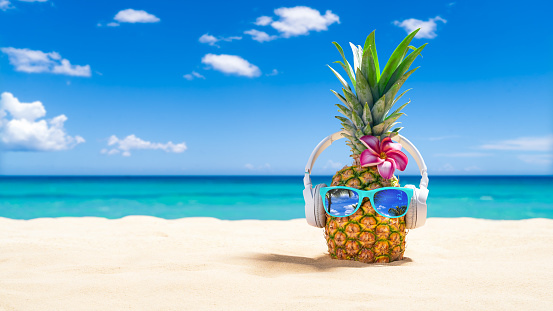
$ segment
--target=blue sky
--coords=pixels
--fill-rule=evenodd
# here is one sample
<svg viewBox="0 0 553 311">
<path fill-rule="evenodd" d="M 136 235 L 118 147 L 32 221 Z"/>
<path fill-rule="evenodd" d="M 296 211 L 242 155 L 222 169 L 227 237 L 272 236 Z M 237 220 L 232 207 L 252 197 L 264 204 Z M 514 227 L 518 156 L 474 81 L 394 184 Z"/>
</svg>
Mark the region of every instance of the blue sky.
<svg viewBox="0 0 553 311">
<path fill-rule="evenodd" d="M 413 39 L 414 46 L 430 43 L 413 65 L 422 67 L 405 83 L 411 102 L 404 110 L 402 134 L 412 140 L 424 157 L 431 175 L 553 174 L 553 76 L 552 63 L 553 39 L 549 22 L 552 5 L 537 1 L 514 2 L 450 1 L 398 2 L 274 1 L 270 2 L 100 1 L 40 1 L 0 0 L 0 148 L 0 174 L 174 174 L 179 175 L 218 174 L 300 174 L 314 146 L 324 137 L 340 129 L 332 88 L 339 92 L 341 85 L 326 65 L 341 58 L 331 41 L 340 42 L 351 62 L 350 42 L 362 45 L 367 35 L 376 28 L 376 43 L 381 65 L 413 26 L 423 25 L 422 38 Z M 316 163 L 313 174 L 330 174 L 350 161 L 348 148 L 342 140 L 327 150 Z M 403 174 L 417 174 L 416 164 L 412 160 Z"/>
</svg>

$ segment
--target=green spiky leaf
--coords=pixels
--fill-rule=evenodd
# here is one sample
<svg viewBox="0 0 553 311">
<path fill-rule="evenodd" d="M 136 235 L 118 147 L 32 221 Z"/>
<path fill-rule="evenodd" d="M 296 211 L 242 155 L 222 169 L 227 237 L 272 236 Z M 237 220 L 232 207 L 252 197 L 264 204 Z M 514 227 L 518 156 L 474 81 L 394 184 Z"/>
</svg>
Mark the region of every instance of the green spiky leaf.
<svg viewBox="0 0 553 311">
<path fill-rule="evenodd" d="M 365 136 L 365 135 L 361 129 L 360 129 L 358 130 L 357 130 L 355 134 L 356 138 L 360 139 L 361 137 Z"/>
<path fill-rule="evenodd" d="M 368 103 L 369 107 L 373 107 L 373 99 L 370 88 L 367 82 L 360 69 L 358 67 L 356 74 L 357 87 L 356 89 L 357 93 L 357 97 L 360 103 L 363 104 Z"/>
<path fill-rule="evenodd" d="M 342 121 L 341 123 L 343 127 L 343 129 L 349 132 L 356 132 L 357 130 L 357 129 L 353 123 L 349 120 L 346 118 L 340 116 L 336 116 L 336 118 Z"/>
<path fill-rule="evenodd" d="M 363 111 L 362 118 L 366 125 L 367 125 L 370 127 L 374 126 L 373 125 L 372 115 L 371 110 L 367 102 L 365 105 Z"/>
<path fill-rule="evenodd" d="M 346 133 L 342 133 L 341 135 L 346 138 L 348 139 L 351 144 L 352 150 L 353 151 L 356 153 L 361 153 L 366 147 L 365 148 L 363 144 L 357 143 L 358 139 L 356 139 L 353 135 L 353 133 L 350 134 Z"/>
<path fill-rule="evenodd" d="M 396 114 L 392 114 L 381 123 L 373 127 L 373 135 L 378 136 L 382 135 L 382 134 L 386 133 L 387 129 L 400 117 L 405 114 L 403 113 L 398 113 Z"/>
<path fill-rule="evenodd" d="M 400 63 L 402 57 L 406 48 L 408 47 L 410 42 L 420 29 L 419 28 L 409 34 L 398 46 L 394 51 L 391 56 L 384 68 L 384 69 L 378 83 L 378 89 L 380 94 L 384 93 L 385 86 L 386 86 L 390 78 Z"/>
<path fill-rule="evenodd" d="M 392 103 L 391 107 L 393 107 L 398 100 L 402 98 L 404 94 L 411 90 L 412 89 L 407 89 L 394 99 L 393 103 Z"/>
<path fill-rule="evenodd" d="M 357 112 L 358 114 L 362 114 L 362 106 L 357 97 L 352 93 L 349 90 L 343 89 L 344 95 L 346 100 L 349 104 L 348 107 L 351 107 L 351 110 Z"/>
<path fill-rule="evenodd" d="M 409 50 L 416 50 L 416 48 L 415 47 L 410 45 L 411 46 L 409 46 L 406 48 L 404 53 L 401 59 L 403 62 L 403 60 L 405 57 L 405 56 Z"/>
<path fill-rule="evenodd" d="M 337 42 L 333 42 L 334 46 L 335 45 L 338 50 L 344 61 L 344 63 L 339 62 L 347 73 L 355 89 L 355 80 L 353 71 L 350 65 L 345 56 L 342 48 Z"/>
<path fill-rule="evenodd" d="M 371 53 L 371 57 L 373 60 L 374 64 L 376 81 L 380 80 L 380 72 L 378 59 L 375 42 L 375 30 L 368 35 L 368 36 L 365 42 L 364 47 L 364 53 L 369 50 Z M 369 81 L 369 77 L 367 77 L 368 79 Z"/>
<path fill-rule="evenodd" d="M 345 105 L 349 105 L 348 104 L 346 100 L 342 95 L 338 93 L 333 90 L 330 91 L 333 92 Z"/>
<path fill-rule="evenodd" d="M 386 99 L 384 111 L 384 114 L 387 114 L 389 112 L 393 105 L 396 101 L 393 100 L 395 97 L 397 93 L 409 76 L 419 68 L 420 67 L 416 67 L 403 75 L 387 92 L 385 95 L 386 95 Z"/>
<path fill-rule="evenodd" d="M 375 67 L 375 63 L 369 48 L 363 55 L 361 71 L 364 76 L 370 88 L 373 99 L 373 103 L 377 101 L 379 97 L 378 88 L 378 82 L 377 71 Z"/>
<path fill-rule="evenodd" d="M 354 74 L 358 67 L 359 69 L 361 62 L 361 58 L 358 49 L 352 42 L 349 43 L 353 53 L 354 65 L 353 70 Z"/>
<path fill-rule="evenodd" d="M 383 95 L 375 104 L 371 110 L 373 124 L 379 124 L 383 120 L 385 113 L 385 103 L 386 95 Z M 374 129 L 373 127 L 373 131 L 374 133 Z"/>
<path fill-rule="evenodd" d="M 396 125 L 402 123 L 400 122 L 395 122 L 393 123 L 386 127 L 388 128 L 385 129 L 385 133 L 391 133 L 390 130 L 392 127 Z"/>
<path fill-rule="evenodd" d="M 395 82 L 397 80 L 408 70 L 410 66 L 416 58 L 421 52 L 427 44 L 427 42 L 407 56 L 395 70 L 391 77 L 390 78 L 384 89 L 384 92 L 387 92 L 392 86 Z"/>
<path fill-rule="evenodd" d="M 408 102 L 401 106 L 392 113 L 391 115 L 393 115 L 400 112 L 406 105 L 410 103 L 410 99 Z"/>
<path fill-rule="evenodd" d="M 344 88 L 348 89 L 348 90 L 352 89 L 350 87 L 343 77 L 331 67 L 332 66 L 327 65 L 332 71 L 340 81 Z"/>
<path fill-rule="evenodd" d="M 372 129 L 370 124 L 367 124 L 363 130 L 364 134 L 367 135 L 372 135 Z"/>
<path fill-rule="evenodd" d="M 364 128 L 365 124 L 358 114 L 354 111 L 353 110 L 351 114 L 352 116 L 351 121 L 352 119 L 353 123 L 356 127 L 356 128 L 360 129 Z"/>
<path fill-rule="evenodd" d="M 338 106 L 338 111 L 341 113 L 349 119 L 353 118 L 351 116 L 352 113 L 351 110 L 344 106 L 340 104 L 336 104 L 337 108 Z"/>
</svg>

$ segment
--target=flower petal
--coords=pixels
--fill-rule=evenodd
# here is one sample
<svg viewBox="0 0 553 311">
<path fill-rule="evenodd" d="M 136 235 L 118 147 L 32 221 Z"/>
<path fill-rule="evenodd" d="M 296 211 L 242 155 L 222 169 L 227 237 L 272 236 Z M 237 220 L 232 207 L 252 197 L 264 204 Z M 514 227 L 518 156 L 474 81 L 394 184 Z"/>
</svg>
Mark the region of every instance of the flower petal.
<svg viewBox="0 0 553 311">
<path fill-rule="evenodd" d="M 360 138 L 360 139 L 363 144 L 368 148 L 373 150 L 376 154 L 380 154 L 380 143 L 377 137 L 368 135 L 366 135 Z"/>
<path fill-rule="evenodd" d="M 402 152 L 397 150 L 388 150 L 390 151 L 386 152 L 387 157 L 393 159 L 396 164 L 397 169 L 401 170 L 399 171 L 404 171 L 408 163 L 408 159 L 406 155 Z"/>
<path fill-rule="evenodd" d="M 387 137 L 383 139 L 381 145 L 382 149 L 383 150 L 381 151 L 386 153 L 390 150 L 396 150 L 400 151 L 402 147 L 400 143 L 396 143 L 391 140 L 391 138 Z"/>
<path fill-rule="evenodd" d="M 387 179 L 391 179 L 393 176 L 394 171 L 396 167 L 395 161 L 392 159 L 387 159 L 382 163 L 377 166 L 379 173 L 383 178 Z"/>
<path fill-rule="evenodd" d="M 373 151 L 369 148 L 370 149 L 365 150 L 361 153 L 360 160 L 361 167 L 362 166 L 373 166 L 381 163 L 385 160 L 379 157 L 380 156 L 375 155 Z"/>
</svg>

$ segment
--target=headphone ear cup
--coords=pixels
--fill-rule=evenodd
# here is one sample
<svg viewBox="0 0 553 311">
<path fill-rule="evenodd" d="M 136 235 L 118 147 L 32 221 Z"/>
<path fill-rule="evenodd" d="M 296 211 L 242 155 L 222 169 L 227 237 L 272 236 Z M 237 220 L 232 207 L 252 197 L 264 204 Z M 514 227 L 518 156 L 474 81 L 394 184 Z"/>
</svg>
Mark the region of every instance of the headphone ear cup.
<svg viewBox="0 0 553 311">
<path fill-rule="evenodd" d="M 323 187 L 327 187 L 327 185 L 323 183 L 324 184 L 319 184 L 315 186 L 313 193 L 314 207 L 314 215 L 316 226 L 316 227 L 321 228 L 325 227 L 326 223 L 326 213 L 320 193 L 319 189 Z"/>
<path fill-rule="evenodd" d="M 413 196 L 411 199 L 409 208 L 405 216 L 406 228 L 409 229 L 413 229 L 417 228 L 417 222 L 418 218 L 417 217 L 418 212 L 417 208 L 418 208 L 417 202 L 418 194 L 418 189 L 413 185 L 406 185 L 403 187 L 413 189 Z"/>
</svg>

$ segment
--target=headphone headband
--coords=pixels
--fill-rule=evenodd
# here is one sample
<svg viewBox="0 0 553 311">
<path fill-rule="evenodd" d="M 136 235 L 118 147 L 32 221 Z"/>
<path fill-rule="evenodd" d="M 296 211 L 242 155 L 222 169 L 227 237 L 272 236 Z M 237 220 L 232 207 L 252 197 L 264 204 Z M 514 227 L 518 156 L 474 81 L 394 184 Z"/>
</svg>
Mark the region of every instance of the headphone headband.
<svg viewBox="0 0 553 311">
<path fill-rule="evenodd" d="M 343 133 L 348 133 L 345 131 L 339 131 L 325 138 L 316 146 L 311 155 L 309 159 L 305 168 L 304 184 L 306 188 L 311 186 L 311 182 L 310 175 L 314 164 L 319 155 L 335 141 L 344 138 Z M 391 139 L 401 144 L 404 149 L 414 158 L 419 168 L 422 177 L 419 188 L 427 188 L 428 182 L 427 168 L 425 164 L 424 160 L 419 152 L 415 146 L 408 140 L 404 137 L 398 134 L 399 135 L 394 135 Z"/>
</svg>

